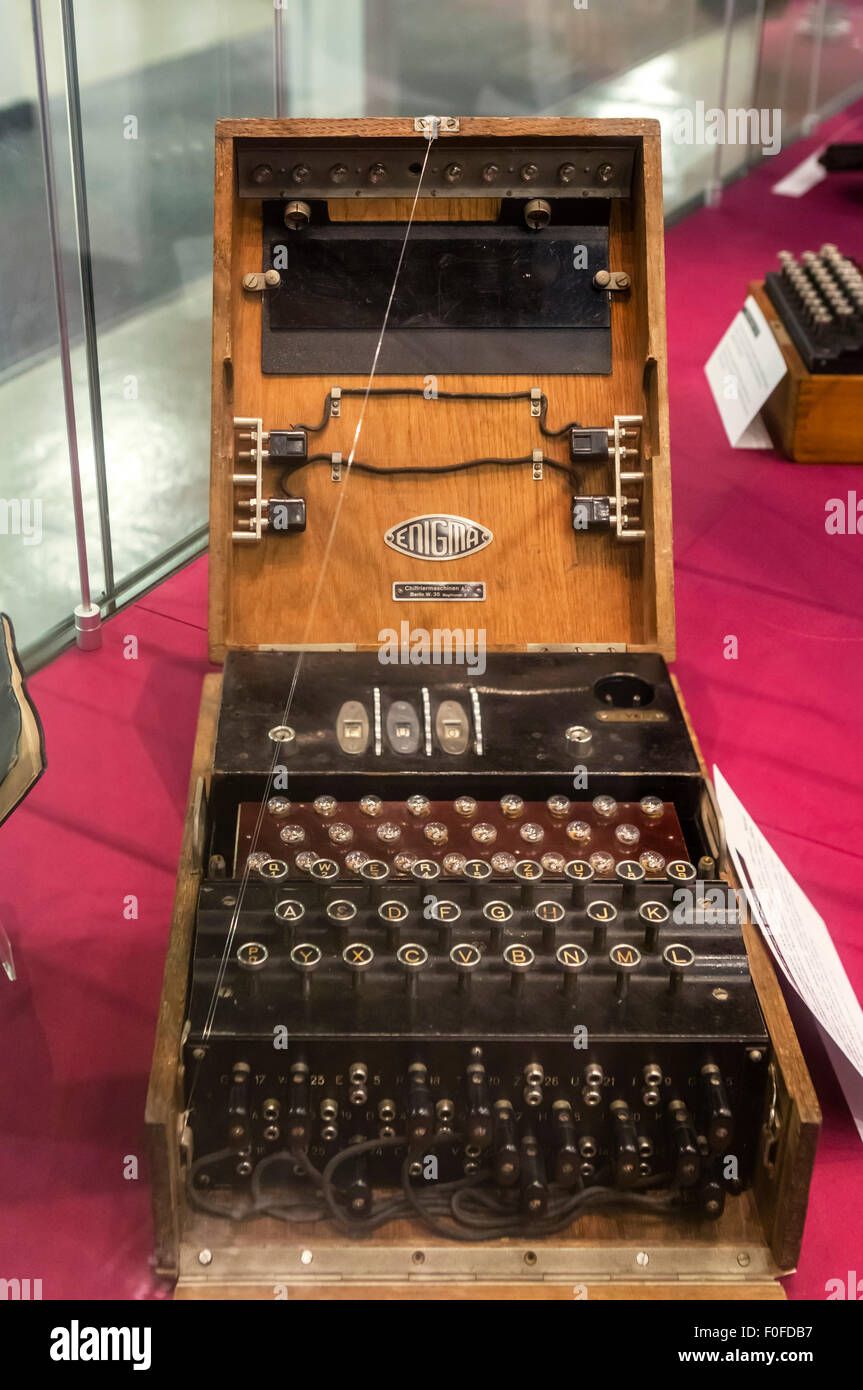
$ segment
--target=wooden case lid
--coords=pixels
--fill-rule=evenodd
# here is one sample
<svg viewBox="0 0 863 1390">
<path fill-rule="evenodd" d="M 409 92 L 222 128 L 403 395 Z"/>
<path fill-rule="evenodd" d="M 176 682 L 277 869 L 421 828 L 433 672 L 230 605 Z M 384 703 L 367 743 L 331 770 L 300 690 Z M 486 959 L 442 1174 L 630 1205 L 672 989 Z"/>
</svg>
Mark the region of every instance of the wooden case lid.
<svg viewBox="0 0 863 1390">
<path fill-rule="evenodd" d="M 380 120 L 254 120 L 218 122 L 216 137 L 213 393 L 210 530 L 210 645 L 214 660 L 230 649 L 314 647 L 378 648 L 384 630 L 483 628 L 488 650 L 600 646 L 674 654 L 673 576 L 668 437 L 663 229 L 659 123 L 650 120 L 512 119 L 461 118 L 457 134 L 442 134 L 430 154 L 423 190 L 436 193 L 444 163 L 489 143 L 505 157 L 520 145 L 531 146 L 538 163 L 567 149 L 594 155 L 605 148 L 625 151 L 633 172 L 623 196 L 608 196 L 610 269 L 630 276 L 631 290 L 611 296 L 612 371 L 606 375 L 438 375 L 439 391 L 514 392 L 539 387 L 548 399 L 548 424 L 611 427 L 615 416 L 641 416 L 640 458 L 624 465 L 644 480 L 625 487 L 640 498 L 641 540 L 619 541 L 612 531 L 573 531 L 570 478 L 547 467 L 537 482 L 532 467 L 486 468 L 437 476 L 374 477 L 356 470 L 334 483 L 328 463 L 309 466 L 292 477 L 291 491 L 306 498 L 308 522 L 304 533 L 235 541 L 236 501 L 252 496 L 232 479 L 255 465 L 240 459 L 235 419 L 261 420 L 264 431 L 319 422 L 330 387 L 365 387 L 369 375 L 264 375 L 261 364 L 262 294 L 243 289 L 243 276 L 263 269 L 262 201 L 239 187 L 238 168 L 248 182 L 249 150 L 265 141 L 272 162 L 345 146 L 361 156 L 383 143 L 423 161 L 428 142 L 411 117 Z M 413 397 L 370 398 L 355 458 L 378 465 L 441 464 L 491 456 L 522 457 L 541 447 L 546 457 L 569 463 L 569 437 L 542 438 L 526 400 L 454 402 Z M 494 535 L 484 549 L 445 563 L 405 556 L 384 541 L 389 528 L 430 513 L 469 518 Z M 329 219 L 406 221 L 412 201 L 365 190 L 357 197 L 328 200 Z M 416 220 L 493 220 L 501 203 L 487 197 L 419 198 Z M 393 584 L 484 583 L 483 602 L 393 600 Z M 324 433 L 309 435 L 310 452 L 350 452 L 362 400 L 350 397 Z M 579 493 L 614 494 L 612 462 L 580 465 Z M 263 497 L 278 495 L 280 468 L 263 460 Z M 378 374 L 374 386 L 424 386 L 423 378 Z"/>
</svg>

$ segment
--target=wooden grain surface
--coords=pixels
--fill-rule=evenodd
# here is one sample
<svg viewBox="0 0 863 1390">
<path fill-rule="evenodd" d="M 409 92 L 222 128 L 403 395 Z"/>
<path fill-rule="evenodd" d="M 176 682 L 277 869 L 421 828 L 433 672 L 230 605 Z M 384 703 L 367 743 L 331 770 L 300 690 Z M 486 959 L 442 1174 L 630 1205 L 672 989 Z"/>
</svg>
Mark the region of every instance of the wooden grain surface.
<svg viewBox="0 0 863 1390">
<path fill-rule="evenodd" d="M 145 1112 L 154 1224 L 156 1269 L 168 1273 L 176 1273 L 182 1204 L 179 1165 L 178 1121 L 182 1108 L 181 1079 L 179 1074 L 180 1046 L 201 868 L 196 861 L 196 794 L 199 778 L 208 782 L 213 759 L 222 676 L 211 674 L 204 678 L 182 837 L 181 850 Z"/>
<path fill-rule="evenodd" d="M 773 1171 L 760 1167 L 754 1188 L 756 1200 L 770 1248 L 779 1268 L 787 1272 L 795 1268 L 800 1254 L 810 1186 L 821 1122 L 820 1108 L 770 954 L 758 928 L 747 920 L 742 928 L 754 984 L 771 1039 L 777 1078 L 776 1109 L 781 1125 Z M 707 769 L 676 678 L 672 677 L 703 775 L 708 780 Z M 724 867 L 724 876 L 746 903 L 730 861 Z"/>
<path fill-rule="evenodd" d="M 574 1284 L 549 1282 L 513 1284 L 478 1282 L 456 1286 L 446 1283 L 382 1284 L 314 1285 L 290 1286 L 287 1302 L 304 1301 L 574 1301 Z M 785 1295 L 780 1283 L 769 1281 L 762 1283 L 717 1284 L 673 1283 L 586 1283 L 578 1286 L 578 1301 L 699 1301 L 703 1300 L 784 1301 Z M 177 1287 L 175 1298 L 180 1301 L 275 1300 L 273 1284 L 182 1284 Z M 284 1300 L 284 1292 L 280 1289 L 277 1296 Z"/>
<path fill-rule="evenodd" d="M 539 386 L 549 398 L 549 424 L 553 429 L 571 420 L 609 426 L 615 413 L 647 415 L 648 537 L 644 544 L 619 544 L 607 534 L 572 532 L 569 480 L 549 469 L 538 484 L 529 466 L 519 470 L 489 468 L 437 478 L 376 478 L 356 472 L 334 485 L 327 464 L 314 465 L 297 473 L 296 491 L 307 498 L 309 525 L 304 535 L 265 538 L 259 545 L 231 543 L 234 462 L 232 416 L 262 418 L 265 429 L 319 421 L 329 386 L 364 387 L 365 376 L 263 376 L 260 367 L 262 298 L 239 289 L 244 272 L 261 267 L 260 204 L 235 197 L 233 136 L 375 134 L 401 135 L 410 122 L 387 122 L 221 122 L 218 128 L 214 292 L 213 441 L 211 493 L 211 654 L 219 660 L 227 647 L 333 644 L 377 648 L 380 632 L 405 620 L 423 628 L 482 626 L 489 649 L 523 649 L 530 643 L 614 643 L 673 654 L 673 606 L 664 311 L 664 262 L 658 127 L 650 122 L 469 121 L 468 133 L 509 137 L 518 134 L 622 138 L 644 147 L 636 164 L 632 199 L 611 201 L 610 266 L 631 273 L 633 292 L 612 302 L 613 371 L 610 376 L 492 376 L 440 374 L 438 389 L 507 392 Z M 543 439 L 526 402 L 453 402 L 418 399 L 370 399 L 355 457 L 385 467 L 407 462 L 445 464 L 485 456 L 521 457 L 540 447 L 549 457 L 568 462 L 567 440 Z M 416 515 L 438 511 L 471 517 L 492 530 L 496 540 L 479 555 L 444 565 L 407 559 L 383 544 L 386 527 Z M 393 602 L 394 581 L 484 580 L 488 597 L 483 604 Z M 313 451 L 350 453 L 361 402 L 347 398 L 340 419 L 310 440 Z M 583 468 L 584 491 L 610 491 L 611 468 L 604 465 Z M 278 493 L 278 469 L 265 465 L 265 493 Z M 376 385 L 424 385 L 410 378 L 380 375 Z M 470 200 L 452 200 L 454 215 L 471 215 Z M 338 509 L 336 541 L 328 539 Z"/>
<path fill-rule="evenodd" d="M 863 463 L 863 376 L 809 372 L 768 296 L 763 282 L 751 282 L 749 290 L 762 310 L 781 350 L 788 370 L 765 403 L 762 414 L 774 443 L 789 461 L 804 463 Z"/>
</svg>

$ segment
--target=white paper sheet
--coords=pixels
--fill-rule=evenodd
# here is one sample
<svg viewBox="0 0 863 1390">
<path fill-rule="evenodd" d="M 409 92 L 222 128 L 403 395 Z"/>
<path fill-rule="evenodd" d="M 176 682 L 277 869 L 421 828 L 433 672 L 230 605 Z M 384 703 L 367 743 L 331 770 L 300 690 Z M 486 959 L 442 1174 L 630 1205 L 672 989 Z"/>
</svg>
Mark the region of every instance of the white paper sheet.
<svg viewBox="0 0 863 1390">
<path fill-rule="evenodd" d="M 769 447 L 771 442 L 765 426 L 758 416 L 761 408 L 787 370 L 785 360 L 761 310 L 750 295 L 706 364 L 704 370 L 730 443 L 734 447 Z"/>
<path fill-rule="evenodd" d="M 713 772 L 719 807 L 724 821 L 728 848 L 754 917 L 782 971 L 815 1018 L 860 1135 L 863 1140 L 863 1013 L 825 924 L 734 793 L 716 765 Z"/>
<path fill-rule="evenodd" d="M 789 197 L 802 197 L 827 176 L 827 171 L 819 162 L 819 158 L 825 147 L 822 146 L 776 183 L 771 190 L 773 194 Z"/>
</svg>

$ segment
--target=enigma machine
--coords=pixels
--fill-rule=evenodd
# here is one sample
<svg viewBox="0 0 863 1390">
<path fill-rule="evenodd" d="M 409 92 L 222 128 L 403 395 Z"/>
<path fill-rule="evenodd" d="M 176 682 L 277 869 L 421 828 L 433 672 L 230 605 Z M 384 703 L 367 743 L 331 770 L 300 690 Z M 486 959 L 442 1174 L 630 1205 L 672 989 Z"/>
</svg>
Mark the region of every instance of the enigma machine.
<svg viewBox="0 0 863 1390">
<path fill-rule="evenodd" d="M 768 957 L 740 910 L 711 789 L 666 659 L 674 655 L 659 127 L 652 121 L 425 119 L 220 122 L 216 136 L 210 652 L 225 670 L 205 685 L 148 1107 L 159 1267 L 187 1293 L 272 1297 L 273 1283 L 303 1297 L 413 1297 L 573 1297 L 574 1284 L 641 1298 L 685 1281 L 693 1298 L 742 1287 L 755 1296 L 781 1296 L 776 1276 L 796 1263 L 820 1116 Z"/>
<path fill-rule="evenodd" d="M 778 253 L 779 270 L 769 271 L 764 281 L 750 284 L 750 291 L 763 311 L 785 361 L 786 371 L 766 402 L 761 413 L 774 443 L 792 462 L 863 463 L 863 431 L 859 425 L 863 414 L 863 273 L 857 263 L 832 243 L 825 243 L 817 252 L 803 251 L 799 257 L 786 250 Z"/>
</svg>

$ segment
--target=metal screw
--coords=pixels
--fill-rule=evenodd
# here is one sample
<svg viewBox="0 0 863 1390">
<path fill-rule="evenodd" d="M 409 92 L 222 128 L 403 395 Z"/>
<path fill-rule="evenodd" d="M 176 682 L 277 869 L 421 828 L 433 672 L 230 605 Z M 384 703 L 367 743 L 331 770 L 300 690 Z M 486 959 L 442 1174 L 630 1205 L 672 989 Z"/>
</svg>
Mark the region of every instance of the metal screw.
<svg viewBox="0 0 863 1390">
<path fill-rule="evenodd" d="M 750 1049 L 747 1054 L 748 1061 L 753 1064 L 759 1064 L 763 1059 L 763 1053 L 758 1049 Z"/>
<path fill-rule="evenodd" d="M 729 998 L 728 991 L 723 988 L 719 987 L 712 990 L 712 997 L 719 1001 L 725 1001 Z"/>
<path fill-rule="evenodd" d="M 737 1256 L 737 1262 L 740 1267 L 745 1268 L 749 1266 L 751 1262 L 751 1256 L 746 1252 L 740 1252 Z"/>
<path fill-rule="evenodd" d="M 604 163 L 597 167 L 597 177 L 601 183 L 606 183 L 610 182 L 614 175 L 614 167 L 610 164 Z"/>
<path fill-rule="evenodd" d="M 413 1264 L 419 1265 L 425 1263 L 425 1256 L 423 1251 L 417 1250 L 412 1253 L 411 1259 Z"/>
<path fill-rule="evenodd" d="M 598 270 L 594 276 L 593 282 L 595 287 L 600 288 L 606 288 L 610 284 L 611 276 L 609 270 Z"/>
<path fill-rule="evenodd" d="M 647 1252 L 643 1251 L 639 1251 L 636 1256 L 636 1264 L 640 1267 L 646 1267 L 649 1263 L 649 1256 Z"/>
<path fill-rule="evenodd" d="M 203 1266 L 207 1266 L 211 1264 L 213 1259 L 212 1251 L 208 1248 L 205 1248 L 199 1251 L 198 1258 L 199 1263 Z"/>
<path fill-rule="evenodd" d="M 313 1255 L 312 1251 L 308 1249 L 304 1249 L 300 1255 L 300 1263 L 306 1266 L 311 1264 L 313 1260 Z"/>
</svg>

